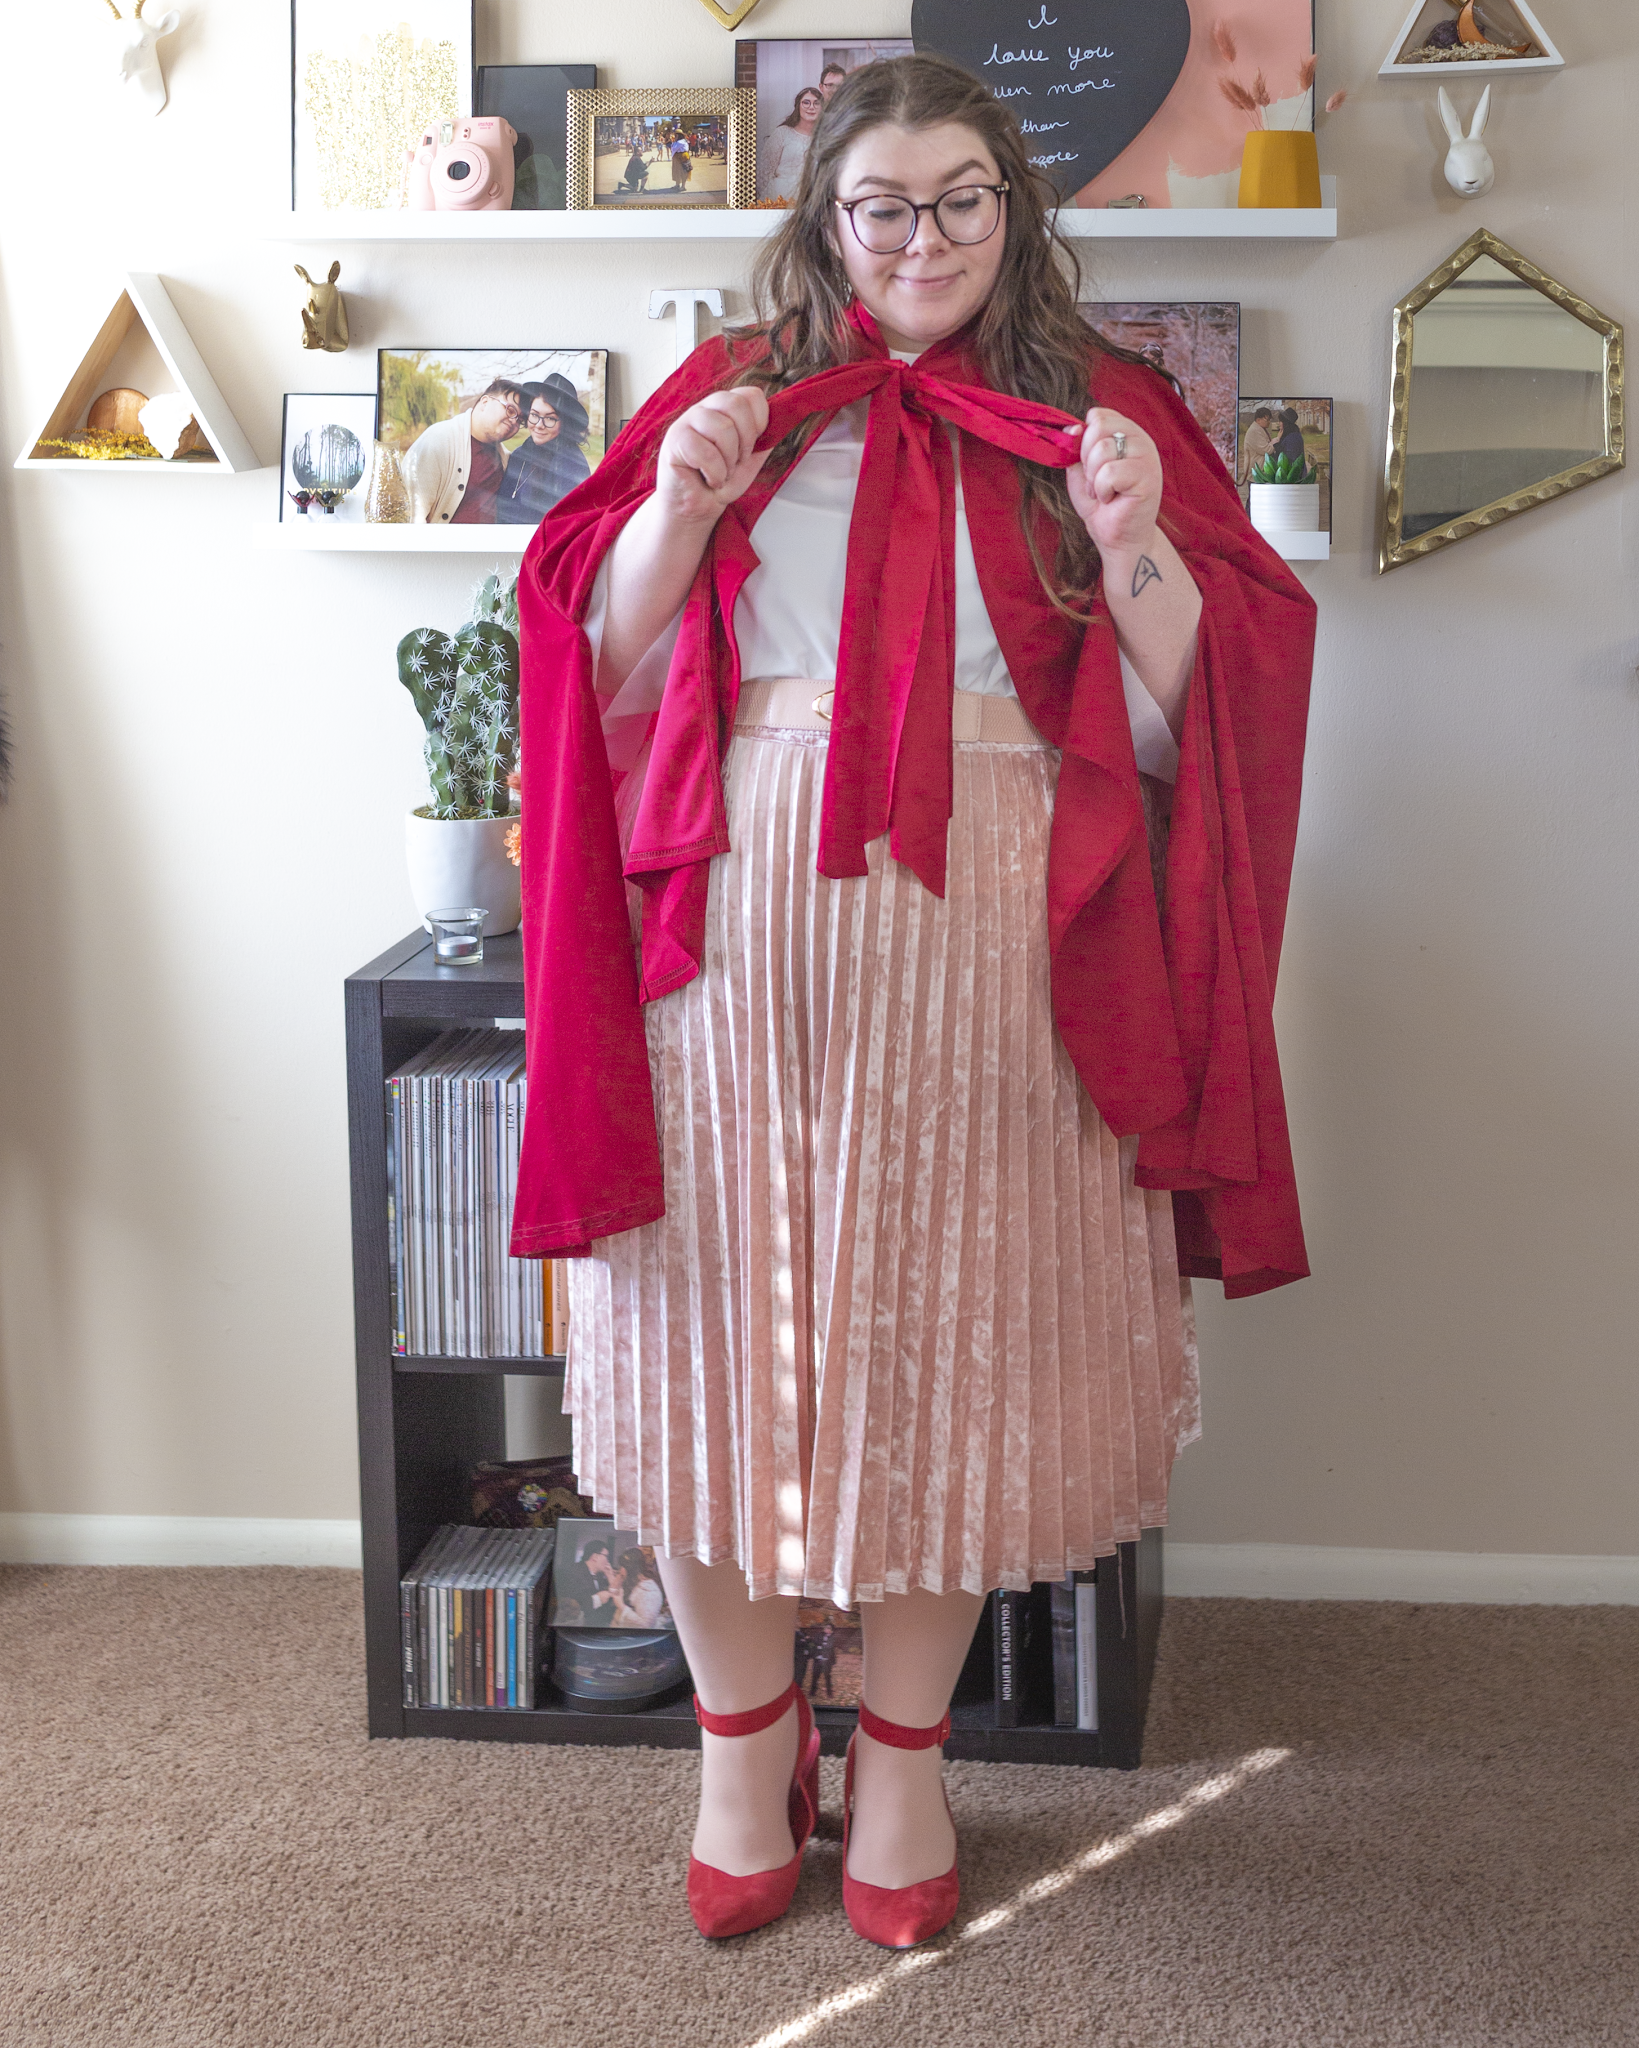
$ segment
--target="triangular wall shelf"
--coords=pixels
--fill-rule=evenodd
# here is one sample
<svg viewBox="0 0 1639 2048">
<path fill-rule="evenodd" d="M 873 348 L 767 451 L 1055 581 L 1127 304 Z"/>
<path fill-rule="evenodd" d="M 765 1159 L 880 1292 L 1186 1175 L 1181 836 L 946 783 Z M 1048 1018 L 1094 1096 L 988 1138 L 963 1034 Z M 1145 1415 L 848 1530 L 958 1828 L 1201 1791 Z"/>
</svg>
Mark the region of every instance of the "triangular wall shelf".
<svg viewBox="0 0 1639 2048">
<path fill-rule="evenodd" d="M 198 476 L 245 472 L 262 467 L 201 358 L 158 275 L 141 273 L 127 276 L 125 286 L 46 420 L 30 439 L 14 466 L 24 470 L 152 474 L 158 470 Z M 110 365 L 138 321 L 147 332 L 177 390 L 185 395 L 216 459 L 92 461 L 74 455 L 38 452 L 41 442 L 79 429 L 93 400 L 100 394 Z"/>
<path fill-rule="evenodd" d="M 1530 39 L 1542 50 L 1541 56 L 1438 62 L 1407 62 L 1405 52 L 1422 47 L 1431 29 L 1441 21 L 1455 21 L 1457 17 L 1447 0 L 1415 0 L 1380 69 L 1379 76 L 1417 77 L 1448 85 L 1455 80 L 1487 82 L 1519 72 L 1538 72 L 1562 69 L 1565 61 L 1526 0 L 1480 0 L 1483 8 L 1500 31 L 1507 29 L 1516 45 Z"/>
</svg>

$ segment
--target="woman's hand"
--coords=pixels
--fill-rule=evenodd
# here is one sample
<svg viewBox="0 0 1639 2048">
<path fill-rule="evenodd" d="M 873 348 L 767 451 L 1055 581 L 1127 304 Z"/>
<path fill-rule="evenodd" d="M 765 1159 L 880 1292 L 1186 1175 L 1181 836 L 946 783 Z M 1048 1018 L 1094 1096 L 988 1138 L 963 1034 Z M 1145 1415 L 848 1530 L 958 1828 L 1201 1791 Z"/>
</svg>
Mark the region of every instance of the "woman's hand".
<svg viewBox="0 0 1639 2048">
<path fill-rule="evenodd" d="M 1089 410 L 1081 435 L 1079 462 L 1066 473 L 1071 501 L 1102 557 L 1122 559 L 1153 552 L 1163 485 L 1160 457 L 1152 439 L 1133 420 L 1105 407 Z M 1118 454 L 1117 434 L 1123 437 L 1124 453 Z"/>
<path fill-rule="evenodd" d="M 756 451 L 755 443 L 768 424 L 769 408 L 764 392 L 745 385 L 709 395 L 682 414 L 667 431 L 659 451 L 655 496 L 667 517 L 688 524 L 712 526 L 726 507 L 739 498 L 756 478 L 772 450 Z"/>
</svg>

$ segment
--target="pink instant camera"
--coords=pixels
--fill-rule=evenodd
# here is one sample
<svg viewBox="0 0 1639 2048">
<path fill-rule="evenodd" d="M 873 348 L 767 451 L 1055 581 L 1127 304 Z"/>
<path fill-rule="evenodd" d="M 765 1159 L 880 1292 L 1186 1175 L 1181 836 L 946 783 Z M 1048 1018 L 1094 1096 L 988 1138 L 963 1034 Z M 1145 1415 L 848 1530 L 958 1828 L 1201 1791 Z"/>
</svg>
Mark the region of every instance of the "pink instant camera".
<svg viewBox="0 0 1639 2048">
<path fill-rule="evenodd" d="M 467 211 L 510 210 L 513 198 L 516 131 L 503 117 L 467 118 L 438 123 L 423 132 L 418 148 L 409 151 L 408 200 L 411 209 Z"/>
</svg>

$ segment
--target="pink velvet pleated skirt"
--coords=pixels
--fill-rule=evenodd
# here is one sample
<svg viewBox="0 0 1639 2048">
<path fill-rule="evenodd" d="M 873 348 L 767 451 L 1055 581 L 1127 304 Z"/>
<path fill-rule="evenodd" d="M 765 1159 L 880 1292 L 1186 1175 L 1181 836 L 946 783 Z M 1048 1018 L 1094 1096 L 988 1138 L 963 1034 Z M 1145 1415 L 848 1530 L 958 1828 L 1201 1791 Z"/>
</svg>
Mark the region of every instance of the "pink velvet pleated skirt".
<svg viewBox="0 0 1639 2048">
<path fill-rule="evenodd" d="M 1169 1197 L 1133 1186 L 1134 1141 L 1114 1138 L 1079 1081 L 1051 1020 L 1045 878 L 1058 753 L 1042 744 L 957 744 L 947 897 L 940 901 L 875 842 L 868 877 L 833 881 L 816 874 L 825 736 L 757 728 L 736 732 L 725 765 L 732 851 L 712 863 L 703 973 L 646 1011 L 668 1207 L 662 1221 L 597 1242 L 590 1259 L 570 1261 L 571 1331 L 566 1386 L 579 1480 L 600 1511 L 668 1552 L 741 1565 L 753 1596 L 802 1595 L 848 1605 L 914 1589 L 982 1591 L 1063 1577 L 1164 1521 L 1173 1456 L 1199 1433 L 1198 1377 L 1188 1285 L 1177 1272 Z"/>
</svg>

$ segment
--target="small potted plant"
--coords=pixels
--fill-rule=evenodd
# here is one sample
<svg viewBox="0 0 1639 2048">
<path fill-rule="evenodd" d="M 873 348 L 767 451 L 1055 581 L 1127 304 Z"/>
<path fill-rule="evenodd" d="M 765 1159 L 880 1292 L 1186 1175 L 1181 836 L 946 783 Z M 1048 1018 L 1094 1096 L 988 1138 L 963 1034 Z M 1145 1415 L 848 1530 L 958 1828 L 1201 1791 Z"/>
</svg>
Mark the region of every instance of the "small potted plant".
<svg viewBox="0 0 1639 2048">
<path fill-rule="evenodd" d="M 1253 526 L 1266 533 L 1317 532 L 1320 524 L 1320 487 L 1315 464 L 1291 455 L 1271 451 L 1250 472 L 1250 516 Z"/>
<path fill-rule="evenodd" d="M 512 777 L 517 753 L 519 671 L 516 584 L 491 574 L 477 589 L 471 619 L 452 637 L 430 627 L 407 633 L 397 649 L 398 672 L 426 728 L 424 747 L 431 789 L 429 802 L 408 814 L 406 846 L 412 891 L 420 914 L 456 906 L 481 907 L 487 912 L 486 937 L 515 931 L 521 919 L 519 870 L 508 858 L 506 840 L 513 809 Z"/>
</svg>

